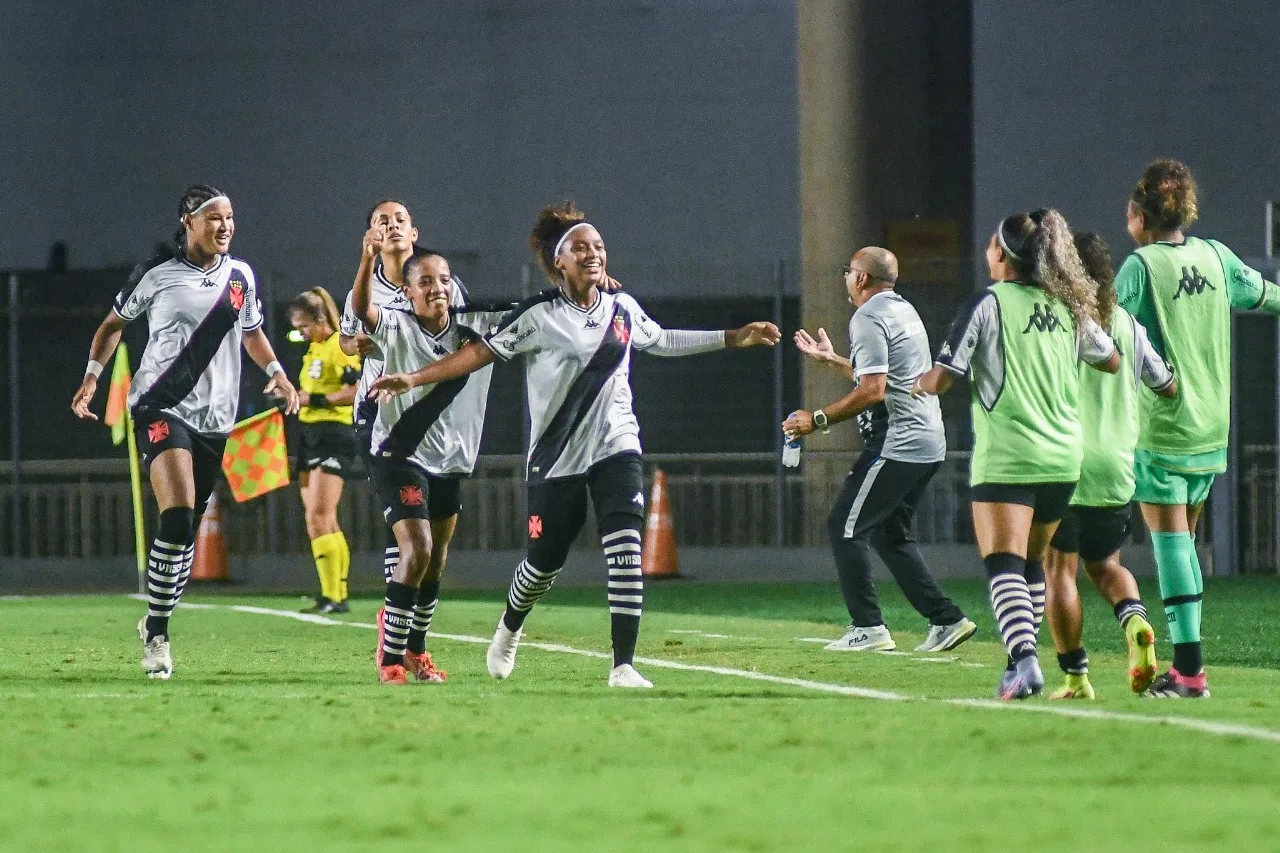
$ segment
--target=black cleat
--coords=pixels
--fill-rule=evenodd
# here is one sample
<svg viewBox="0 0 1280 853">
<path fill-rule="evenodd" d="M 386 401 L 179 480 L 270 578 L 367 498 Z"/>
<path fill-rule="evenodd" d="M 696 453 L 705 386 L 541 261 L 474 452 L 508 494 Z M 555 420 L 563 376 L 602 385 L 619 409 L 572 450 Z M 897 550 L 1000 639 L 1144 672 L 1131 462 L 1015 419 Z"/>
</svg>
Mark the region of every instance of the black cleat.
<svg viewBox="0 0 1280 853">
<path fill-rule="evenodd" d="M 326 597 L 320 596 L 315 600 L 314 604 L 305 608 L 301 609 L 300 613 L 313 614 L 322 614 L 332 612 L 325 608 L 331 608 L 335 603 Z"/>
<path fill-rule="evenodd" d="M 1140 695 L 1150 698 L 1209 698 L 1210 694 L 1207 683 L 1207 676 L 1204 671 L 1193 677 L 1184 676 L 1175 669 L 1171 667 L 1168 671 L 1156 677 L 1146 692 Z"/>
<path fill-rule="evenodd" d="M 337 602 L 330 601 L 325 607 L 317 612 L 321 614 L 345 614 L 350 612 L 349 604 L 347 600 Z"/>
</svg>

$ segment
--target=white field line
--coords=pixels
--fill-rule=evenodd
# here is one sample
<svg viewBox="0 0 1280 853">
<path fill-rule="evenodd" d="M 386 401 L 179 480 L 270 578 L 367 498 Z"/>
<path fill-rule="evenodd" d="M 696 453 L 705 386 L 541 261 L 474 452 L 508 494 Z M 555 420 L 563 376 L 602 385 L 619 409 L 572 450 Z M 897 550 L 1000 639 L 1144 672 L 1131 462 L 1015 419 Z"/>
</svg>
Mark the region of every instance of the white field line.
<svg viewBox="0 0 1280 853">
<path fill-rule="evenodd" d="M 1240 724 L 1185 717 L 1118 712 L 1077 706 L 960 698 L 932 699 L 846 685 L 792 678 L 732 668 L 692 664 L 662 659 L 637 657 L 635 662 L 651 667 L 712 674 L 777 684 L 828 693 L 880 700 L 938 702 L 960 707 L 1017 712 L 1041 713 L 1065 717 L 1145 724 L 1161 724 L 1222 736 L 1237 736 L 1261 741 L 1280 743 L 1280 731 Z M 348 622 L 310 614 L 241 605 L 178 605 L 203 609 L 225 609 L 252 614 L 277 616 L 320 625 L 343 625 L 368 629 L 377 629 L 372 623 Z M 521 647 L 607 660 L 612 657 L 607 653 L 548 643 L 524 642 Z M 484 637 L 430 632 L 431 636 L 452 641 L 488 645 L 490 638 Z"/>
</svg>

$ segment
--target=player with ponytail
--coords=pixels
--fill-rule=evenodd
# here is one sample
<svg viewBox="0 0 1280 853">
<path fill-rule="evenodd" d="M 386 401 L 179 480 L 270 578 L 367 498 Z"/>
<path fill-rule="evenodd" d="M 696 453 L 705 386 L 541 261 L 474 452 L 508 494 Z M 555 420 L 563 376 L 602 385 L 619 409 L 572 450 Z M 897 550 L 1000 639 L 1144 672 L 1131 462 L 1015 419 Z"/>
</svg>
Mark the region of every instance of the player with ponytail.
<svg viewBox="0 0 1280 853">
<path fill-rule="evenodd" d="M 1041 210 L 1005 217 L 990 239 L 985 254 L 993 284 L 977 295 L 960 311 L 932 369 L 917 381 L 914 393 L 946 393 L 957 376 L 971 375 L 974 446 L 971 465 L 972 512 L 977 544 L 987 569 L 991 602 L 1008 655 L 1008 663 L 997 694 L 1003 699 L 1021 699 L 1042 692 L 1045 683 L 1037 659 L 1037 637 L 1045 600 L 1043 557 L 1070 499 L 1081 470 L 1083 439 L 1077 411 L 1079 360 L 1113 374 L 1121 362 L 1113 340 L 1097 325 L 1096 287 L 1084 271 L 1067 222 L 1056 210 Z"/>
<path fill-rule="evenodd" d="M 290 323 L 309 345 L 303 360 L 299 383 L 303 401 L 298 414 L 300 425 L 296 462 L 307 531 L 321 584 L 321 594 L 305 612 L 325 614 L 349 612 L 347 582 L 350 566 L 350 549 L 338 521 L 337 511 L 346 477 L 362 476 L 356 461 L 358 454 L 356 436 L 352 429 L 356 385 L 360 377 L 360 357 L 345 354 L 340 343 L 340 315 L 332 296 L 321 286 L 299 294 L 290 304 Z"/>
</svg>

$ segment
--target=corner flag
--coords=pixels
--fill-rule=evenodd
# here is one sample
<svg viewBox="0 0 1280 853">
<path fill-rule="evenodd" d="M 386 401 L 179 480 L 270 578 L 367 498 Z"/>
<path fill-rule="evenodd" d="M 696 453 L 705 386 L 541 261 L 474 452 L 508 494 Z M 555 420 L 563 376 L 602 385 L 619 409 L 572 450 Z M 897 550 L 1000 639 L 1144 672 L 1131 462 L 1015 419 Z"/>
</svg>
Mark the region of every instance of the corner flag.
<svg viewBox="0 0 1280 853">
<path fill-rule="evenodd" d="M 243 502 L 289 484 L 290 479 L 283 417 L 278 409 L 272 409 L 236 424 L 227 441 L 221 464 L 236 502 Z"/>
<path fill-rule="evenodd" d="M 127 346 L 122 341 L 117 348 L 111 378 L 104 419 L 104 424 L 112 428 L 112 443 L 118 446 L 124 439 L 128 430 L 127 399 L 131 381 L 131 374 Z"/>
</svg>

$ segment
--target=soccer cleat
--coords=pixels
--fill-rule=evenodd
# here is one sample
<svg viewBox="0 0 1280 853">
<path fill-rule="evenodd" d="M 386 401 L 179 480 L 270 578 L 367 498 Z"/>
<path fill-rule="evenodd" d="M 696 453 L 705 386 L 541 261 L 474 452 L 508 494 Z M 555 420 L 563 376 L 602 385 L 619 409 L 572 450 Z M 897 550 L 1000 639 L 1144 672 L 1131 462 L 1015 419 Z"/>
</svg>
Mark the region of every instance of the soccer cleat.
<svg viewBox="0 0 1280 853">
<path fill-rule="evenodd" d="M 977 625 L 967 618 L 963 618 L 959 621 L 949 625 L 930 625 L 928 632 L 923 643 L 916 647 L 915 652 L 944 652 L 955 648 L 970 638 L 976 633 Z"/>
<path fill-rule="evenodd" d="M 411 673 L 417 681 L 432 683 L 445 683 L 447 676 L 447 672 L 436 668 L 429 652 L 417 653 L 407 651 L 404 656 L 405 668 Z"/>
<path fill-rule="evenodd" d="M 1064 684 L 1061 688 L 1047 694 L 1047 698 L 1065 700 L 1071 699 L 1092 700 L 1096 698 L 1095 693 L 1087 674 L 1082 675 L 1068 674 Z"/>
<path fill-rule="evenodd" d="M 1000 699 L 1006 701 L 1025 699 L 1043 692 L 1045 684 L 1037 657 L 1033 654 L 1022 658 L 1016 663 L 1016 667 L 1011 674 L 1007 671 L 1001 682 Z"/>
<path fill-rule="evenodd" d="M 1147 620 L 1140 615 L 1134 614 L 1126 620 L 1124 627 L 1128 648 L 1129 680 L 1131 690 L 1135 693 L 1141 693 L 1149 687 L 1156 675 L 1157 661 L 1155 649 L 1155 634 Z"/>
<path fill-rule="evenodd" d="M 889 631 L 884 625 L 865 627 L 860 627 L 851 625 L 843 636 L 825 646 L 825 650 L 840 651 L 891 651 L 895 649 L 896 645 Z"/>
<path fill-rule="evenodd" d="M 1141 695 L 1148 698 L 1209 698 L 1210 694 L 1207 684 L 1207 673 L 1203 671 L 1196 676 L 1190 677 L 1183 675 L 1171 666 L 1167 672 L 1156 677 L 1147 690 Z"/>
<path fill-rule="evenodd" d="M 385 608 L 380 608 L 377 613 L 375 619 L 377 630 L 377 644 L 375 648 L 375 665 L 381 670 L 385 627 Z"/>
<path fill-rule="evenodd" d="M 408 685 L 407 673 L 405 667 L 399 664 L 391 664 L 391 665 L 379 667 L 379 679 L 380 683 L 390 685 Z"/>
<path fill-rule="evenodd" d="M 611 669 L 607 684 L 611 687 L 636 688 L 652 688 L 653 684 L 642 676 L 629 664 L 622 664 Z"/>
<path fill-rule="evenodd" d="M 326 608 L 332 607 L 333 601 L 324 596 L 321 596 L 316 598 L 313 604 L 300 610 L 301 613 L 310 614 L 322 614 L 332 612 Z"/>
<path fill-rule="evenodd" d="M 488 648 L 486 658 L 488 672 L 493 678 L 501 680 L 509 677 L 514 669 L 517 649 L 522 635 L 522 631 L 512 631 L 507 628 L 504 621 L 500 619 L 493 638 Z"/>
<path fill-rule="evenodd" d="M 171 677 L 173 667 L 168 636 L 158 635 L 148 640 L 146 634 L 146 617 L 138 622 L 138 632 L 144 644 L 144 649 L 141 664 L 150 679 L 167 680 Z"/>
<path fill-rule="evenodd" d="M 349 602 L 346 600 L 333 603 L 330 613 L 345 614 L 350 612 Z"/>
</svg>

